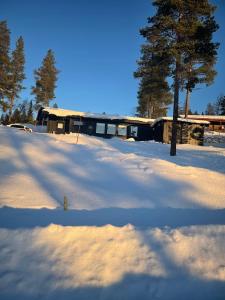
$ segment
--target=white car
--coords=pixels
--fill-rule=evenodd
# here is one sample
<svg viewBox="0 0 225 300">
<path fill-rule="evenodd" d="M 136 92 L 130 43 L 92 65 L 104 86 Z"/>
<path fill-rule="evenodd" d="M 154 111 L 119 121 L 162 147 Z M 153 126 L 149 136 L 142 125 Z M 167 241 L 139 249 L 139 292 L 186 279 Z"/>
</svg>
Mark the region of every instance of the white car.
<svg viewBox="0 0 225 300">
<path fill-rule="evenodd" d="M 32 132 L 32 129 L 22 124 L 16 123 L 15 124 L 11 124 L 7 125 L 9 127 L 16 128 L 20 130 L 22 130 L 28 132 Z"/>
</svg>

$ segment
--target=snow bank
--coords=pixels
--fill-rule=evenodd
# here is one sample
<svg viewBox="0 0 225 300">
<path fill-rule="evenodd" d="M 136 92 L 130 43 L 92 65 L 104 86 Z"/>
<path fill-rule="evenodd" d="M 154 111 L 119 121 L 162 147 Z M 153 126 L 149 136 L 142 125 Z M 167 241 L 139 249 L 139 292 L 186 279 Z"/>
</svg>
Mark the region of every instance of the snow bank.
<svg viewBox="0 0 225 300">
<path fill-rule="evenodd" d="M 225 208 L 225 152 L 223 148 L 186 145 L 178 145 L 178 156 L 169 157 L 169 145 L 151 142 L 128 142 L 117 139 L 107 140 L 81 135 L 76 145 L 77 135 L 52 135 L 36 133 L 28 133 L 14 129 L 0 127 L 0 242 L 0 299 L 9 300 L 52 300 L 71 299 L 88 300 L 151 299 L 166 300 L 188 299 L 205 300 L 224 299 L 225 291 L 225 211 L 217 208 Z M 69 201 L 69 211 L 63 212 L 63 198 L 66 194 Z"/>
<path fill-rule="evenodd" d="M 225 226 L 186 227 L 174 230 L 166 229 L 151 229 L 139 231 L 130 225 L 120 228 L 108 225 L 100 228 L 92 227 L 64 227 L 53 224 L 43 229 L 38 228 L 26 230 L 0 230 L 1 245 L 0 258 L 1 262 L 0 269 L 0 299 L 93 299 L 97 300 L 126 299 L 222 299 L 225 292 Z"/>
</svg>

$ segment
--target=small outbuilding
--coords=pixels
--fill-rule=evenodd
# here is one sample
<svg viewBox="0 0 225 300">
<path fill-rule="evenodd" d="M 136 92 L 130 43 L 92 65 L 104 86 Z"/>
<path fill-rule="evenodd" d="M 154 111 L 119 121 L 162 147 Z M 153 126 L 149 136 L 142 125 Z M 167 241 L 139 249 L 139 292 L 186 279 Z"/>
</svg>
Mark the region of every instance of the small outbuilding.
<svg viewBox="0 0 225 300">
<path fill-rule="evenodd" d="M 186 144 L 203 145 L 204 137 L 204 129 L 209 126 L 209 122 L 208 121 L 200 120 L 194 120 L 190 119 L 178 118 L 177 125 L 177 143 L 180 144 Z M 156 141 L 166 143 L 171 143 L 172 129 L 172 117 L 163 117 L 155 120 L 152 125 L 153 129 L 153 139 Z"/>
<path fill-rule="evenodd" d="M 42 108 L 38 111 L 37 120 L 37 124 L 47 126 L 47 132 L 52 133 L 60 134 L 71 133 L 80 133 L 108 138 L 115 136 L 120 137 L 124 139 L 133 138 L 139 141 L 150 140 L 154 138 L 152 134 L 153 130 L 151 126 L 154 120 L 145 118 L 134 117 L 114 115 L 101 114 L 80 112 L 78 111 L 68 110 L 57 108 L 48 108 Z"/>
<path fill-rule="evenodd" d="M 207 121 L 209 122 L 209 126 L 208 129 L 213 131 L 224 132 L 225 132 L 225 116 L 223 115 L 190 115 L 189 114 L 188 119 L 190 118 L 192 120 Z M 184 115 L 181 115 L 181 117 L 184 117 Z"/>
</svg>

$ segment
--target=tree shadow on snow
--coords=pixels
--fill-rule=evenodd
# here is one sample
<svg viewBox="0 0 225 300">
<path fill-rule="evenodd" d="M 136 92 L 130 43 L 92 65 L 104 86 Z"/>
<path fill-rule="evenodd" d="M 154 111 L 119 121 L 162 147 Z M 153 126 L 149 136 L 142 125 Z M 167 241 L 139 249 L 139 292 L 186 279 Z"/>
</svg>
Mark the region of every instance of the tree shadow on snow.
<svg viewBox="0 0 225 300">
<path fill-rule="evenodd" d="M 210 151 L 206 150 L 203 146 L 192 146 L 192 148 L 188 148 L 182 147 L 187 145 L 178 145 L 177 148 L 177 156 L 170 156 L 170 144 L 165 144 L 153 142 L 128 142 L 124 141 L 124 143 L 113 140 L 109 142 L 113 147 L 125 154 L 130 153 L 136 154 L 138 156 L 149 158 L 166 160 L 167 161 L 176 164 L 180 166 L 188 166 L 198 168 L 202 168 L 224 174 L 225 172 L 225 160 L 224 155 L 221 154 L 225 152 L 222 149 L 219 151 L 214 150 Z"/>
<path fill-rule="evenodd" d="M 81 145 L 66 144 L 68 148 L 63 148 L 59 147 L 58 141 L 42 135 L 29 136 L 21 134 L 21 139 L 15 138 L 11 135 L 8 137 L 13 148 L 17 150 L 18 159 L 25 164 L 22 171 L 31 176 L 45 193 L 56 202 L 56 206 L 63 206 L 63 196 L 68 194 L 74 203 L 77 199 L 84 207 L 104 207 L 109 205 L 107 202 L 110 197 L 111 206 L 127 206 L 126 199 L 129 199 L 129 206 L 137 206 L 158 207 L 167 205 L 175 207 L 181 205 L 180 200 L 182 198 L 182 205 L 189 207 L 201 207 L 202 205 L 193 201 L 192 196 L 188 191 L 193 190 L 193 186 L 181 179 L 177 181 L 170 180 L 168 176 L 166 178 L 154 173 L 153 177 L 144 170 L 138 171 L 143 177 L 139 178 L 135 177 L 135 172 L 124 167 L 120 167 L 120 163 L 116 164 L 108 160 L 104 161 L 98 154 L 101 149 L 90 150 L 87 146 Z M 36 150 L 40 149 L 40 157 L 30 157 L 25 148 L 30 143 Z M 14 168 L 11 162 L 10 168 L 7 172 L 11 174 L 20 172 L 20 169 L 15 163 Z M 85 174 L 82 174 L 77 171 L 80 167 Z M 56 180 L 53 174 L 57 174 L 58 178 Z M 53 157 L 52 160 L 48 161 L 48 157 Z M 84 190 L 85 194 L 81 195 Z"/>
<path fill-rule="evenodd" d="M 85 286 L 74 288 L 56 288 L 49 291 L 40 286 L 38 292 L 33 293 L 19 292 L 15 289 L 5 292 L 3 289 L 0 293 L 1 299 L 8 300 L 26 300 L 30 299 L 35 300 L 43 299 L 54 300 L 68 299 L 85 300 L 140 300 L 138 299 L 145 300 L 153 299 L 162 300 L 187 300 L 191 299 L 196 300 L 223 300 L 225 293 L 225 286 L 224 282 L 213 280 L 203 280 L 188 276 L 167 277 L 153 276 L 142 274 L 132 274 L 127 273 L 120 282 L 107 286 Z"/>
<path fill-rule="evenodd" d="M 0 227 L 3 228 L 13 229 L 26 228 L 33 228 L 38 226 L 43 227 L 47 226 L 51 224 L 56 224 L 64 226 L 102 226 L 110 224 L 119 227 L 131 224 L 137 227 L 157 227 L 162 228 L 167 226 L 171 228 L 175 228 L 183 226 L 200 225 L 225 225 L 225 209 L 218 210 L 198 209 L 161 208 L 157 209 L 141 208 L 133 208 L 129 209 L 117 208 L 108 208 L 93 210 L 72 210 L 64 211 L 61 209 L 25 209 L 6 207 L 4 207 L 0 209 Z"/>
</svg>

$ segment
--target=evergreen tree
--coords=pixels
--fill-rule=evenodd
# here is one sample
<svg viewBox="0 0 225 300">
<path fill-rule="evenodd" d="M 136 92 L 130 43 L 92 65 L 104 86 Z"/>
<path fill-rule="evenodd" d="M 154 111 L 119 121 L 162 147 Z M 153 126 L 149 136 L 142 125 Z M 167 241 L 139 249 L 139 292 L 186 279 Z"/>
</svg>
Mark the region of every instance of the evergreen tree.
<svg viewBox="0 0 225 300">
<path fill-rule="evenodd" d="M 221 115 L 225 115 L 225 97 L 224 95 L 221 101 L 221 109 L 220 113 Z"/>
<path fill-rule="evenodd" d="M 202 21 L 202 26 L 196 30 L 193 36 L 196 40 L 195 45 L 195 51 L 192 51 L 185 56 L 184 63 L 188 66 L 185 68 L 186 76 L 184 86 L 186 90 L 185 109 L 185 117 L 187 117 L 190 103 L 190 95 L 193 90 L 197 84 L 206 84 L 207 87 L 212 84 L 217 73 L 214 68 L 216 62 L 217 50 L 220 44 L 212 42 L 212 35 L 219 27 L 216 23 L 212 17 L 208 18 L 206 17 L 204 21 Z M 208 5 L 203 7 L 205 16 L 207 16 L 207 13 L 212 13 L 215 8 Z M 197 23 L 198 20 L 198 11 L 195 17 Z"/>
<path fill-rule="evenodd" d="M 6 104 L 5 98 L 7 95 L 7 88 L 8 88 L 7 84 L 8 80 L 8 76 L 10 61 L 9 57 L 10 41 L 10 32 L 7 26 L 7 22 L 5 21 L 0 21 L 0 108 L 4 111 L 6 111 L 7 107 L 7 102 Z"/>
<path fill-rule="evenodd" d="M 209 102 L 207 105 L 205 113 L 207 115 L 215 115 L 215 106 L 211 103 Z"/>
<path fill-rule="evenodd" d="M 47 54 L 43 60 L 42 65 L 40 68 L 34 71 L 35 78 L 36 84 L 35 82 L 35 86 L 32 87 L 32 94 L 35 95 L 36 109 L 37 109 L 42 106 L 49 106 L 50 101 L 54 99 L 55 97 L 55 91 L 58 71 L 55 66 L 55 59 L 54 54 L 52 50 L 48 50 Z"/>
<path fill-rule="evenodd" d="M 8 125 L 10 123 L 9 120 L 9 115 L 6 113 L 4 117 L 4 125 Z"/>
<path fill-rule="evenodd" d="M 5 124 L 5 119 L 4 114 L 1 114 L 0 124 Z"/>
<path fill-rule="evenodd" d="M 224 95 L 220 95 L 217 99 L 215 105 L 215 113 L 218 115 L 225 115 L 225 97 Z"/>
<path fill-rule="evenodd" d="M 17 40 L 16 44 L 16 48 L 12 53 L 12 55 L 10 63 L 10 72 L 8 78 L 8 90 L 9 92 L 7 93 L 9 112 L 9 118 L 11 118 L 16 99 L 19 98 L 19 94 L 24 87 L 23 87 L 22 83 L 25 78 L 24 69 L 25 60 L 24 53 L 24 45 L 23 38 L 21 37 Z"/>
<path fill-rule="evenodd" d="M 25 99 L 19 106 L 20 116 L 20 122 L 23 123 L 27 123 L 27 115 L 28 107 L 28 103 Z"/>
<path fill-rule="evenodd" d="M 216 7 L 209 4 L 208 0 L 156 0 L 152 2 L 156 9 L 156 14 L 147 21 L 151 24 L 142 30 L 143 36 L 147 38 L 150 43 L 157 41 L 158 46 L 154 48 L 154 53 L 163 56 L 170 58 L 170 74 L 173 78 L 174 98 L 173 114 L 172 133 L 170 155 L 176 155 L 177 120 L 178 115 L 179 95 L 180 90 L 187 84 L 187 79 L 193 85 L 192 78 L 198 78 L 193 75 L 197 69 L 204 66 L 207 57 L 210 58 L 216 56 L 216 51 L 218 44 L 211 42 L 212 34 L 218 27 L 212 15 Z M 188 75 L 191 71 L 191 76 L 189 80 Z M 213 58 L 210 62 L 212 64 Z"/>
<path fill-rule="evenodd" d="M 21 113 L 19 109 L 20 108 L 16 108 L 13 112 L 11 118 L 10 117 L 10 122 L 15 123 L 21 123 Z"/>
<path fill-rule="evenodd" d="M 33 104 L 31 100 L 29 103 L 29 106 L 27 112 L 27 122 L 32 124 L 34 122 L 33 115 Z"/>
<path fill-rule="evenodd" d="M 172 101 L 172 97 L 166 78 L 169 74 L 168 63 L 164 56 L 160 55 L 154 54 L 154 48 L 157 47 L 157 42 L 151 43 L 149 41 L 149 44 L 143 45 L 141 50 L 142 54 L 140 61 L 138 61 L 139 69 L 133 74 L 137 78 L 141 78 L 138 94 L 138 102 L 137 111 L 138 115 L 142 117 L 155 118 L 166 115 L 168 106 Z"/>
</svg>

